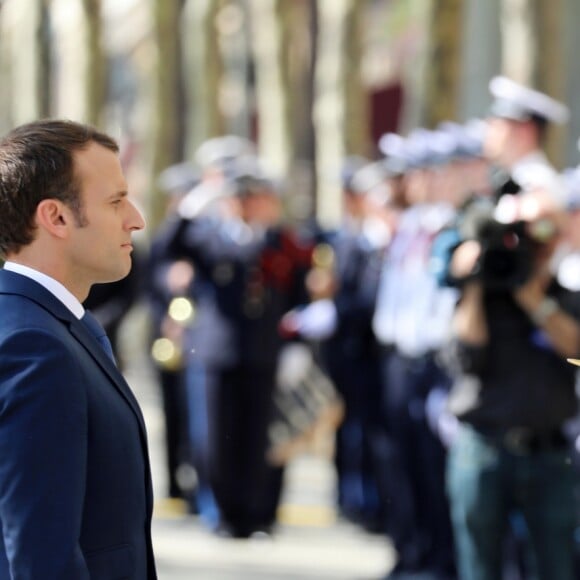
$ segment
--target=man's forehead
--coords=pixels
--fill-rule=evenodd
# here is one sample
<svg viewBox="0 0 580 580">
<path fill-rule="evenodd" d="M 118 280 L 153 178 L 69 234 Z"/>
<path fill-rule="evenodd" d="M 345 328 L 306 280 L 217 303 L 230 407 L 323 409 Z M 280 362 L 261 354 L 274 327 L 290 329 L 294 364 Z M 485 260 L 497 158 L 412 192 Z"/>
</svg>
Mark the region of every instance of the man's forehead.
<svg viewBox="0 0 580 580">
<path fill-rule="evenodd" d="M 77 150 L 73 154 L 73 163 L 76 171 L 88 174 L 91 173 L 98 173 L 106 167 L 108 171 L 116 167 L 122 174 L 122 170 L 118 153 L 107 148 L 95 142 L 91 142 L 87 147 Z"/>
<path fill-rule="evenodd" d="M 85 183 L 93 183 L 105 186 L 109 189 L 113 188 L 119 192 L 127 190 L 127 185 L 118 154 L 111 150 L 93 141 L 88 147 L 77 151 L 73 154 L 74 172 L 75 178 Z"/>
</svg>

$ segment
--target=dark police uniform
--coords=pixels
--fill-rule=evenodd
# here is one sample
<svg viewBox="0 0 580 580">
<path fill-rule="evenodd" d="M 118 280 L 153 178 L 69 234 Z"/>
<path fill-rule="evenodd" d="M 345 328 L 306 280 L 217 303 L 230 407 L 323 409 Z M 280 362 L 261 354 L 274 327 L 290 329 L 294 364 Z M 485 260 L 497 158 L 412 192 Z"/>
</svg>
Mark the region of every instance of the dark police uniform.
<svg viewBox="0 0 580 580">
<path fill-rule="evenodd" d="M 157 184 L 167 196 L 168 201 L 167 216 L 152 237 L 145 270 L 146 296 L 149 309 L 151 325 L 151 344 L 164 337 L 163 324 L 168 314 L 169 306 L 175 297 L 168 284 L 167 273 L 174 262 L 169 249 L 174 224 L 179 218 L 175 215 L 176 205 L 185 194 L 198 184 L 199 177 L 191 164 L 184 162 L 169 167 L 160 173 Z M 170 498 L 181 498 L 193 503 L 192 490 L 192 478 L 193 460 L 189 434 L 188 407 L 185 386 L 185 365 L 183 360 L 168 361 L 154 360 L 160 386 L 164 412 L 167 480 L 167 493 Z"/>
<path fill-rule="evenodd" d="M 337 477 L 338 506 L 344 517 L 375 531 L 386 532 L 385 519 L 387 498 L 384 450 L 386 443 L 385 427 L 380 408 L 381 382 L 380 378 L 378 345 L 372 330 L 372 322 L 384 251 L 390 235 L 385 224 L 380 224 L 381 228 L 374 236 L 375 228 L 368 230 L 372 223 L 372 216 L 355 217 L 347 215 L 341 227 L 335 235 L 327 237 L 334 252 L 334 273 L 337 289 L 333 299 L 336 316 L 336 325 L 331 335 L 320 344 L 321 360 L 343 399 L 345 412 L 343 420 L 336 433 L 335 462 Z M 355 156 L 345 160 L 341 177 L 344 192 L 354 200 L 363 198 L 373 191 L 378 194 L 385 186 L 387 174 L 382 163 L 371 163 Z"/>
<path fill-rule="evenodd" d="M 402 213 L 397 229 L 385 256 L 372 327 L 383 350 L 381 364 L 383 395 L 382 402 L 389 439 L 388 486 L 393 499 L 388 517 L 389 531 L 398 553 L 398 561 L 392 577 L 424 573 L 444 578 L 453 576 L 454 560 L 452 538 L 444 484 L 445 449 L 439 437 L 437 420 L 429 415 L 430 403 L 435 396 L 443 398 L 449 387 L 449 378 L 439 363 L 437 353 L 446 339 L 456 299 L 455 290 L 439 288 L 430 270 L 430 255 L 433 239 L 455 213 L 448 203 L 434 203 L 431 199 L 433 192 L 429 192 L 421 203 L 416 203 Z M 407 139 L 407 170 L 428 170 L 439 157 L 425 145 L 431 141 L 431 134 L 420 131 Z"/>
<path fill-rule="evenodd" d="M 220 531 L 239 537 L 246 537 L 257 531 L 266 531 L 274 524 L 282 483 L 282 469 L 271 465 L 266 461 L 267 433 L 272 414 L 272 399 L 279 353 L 283 340 L 278 331 L 279 320 L 291 307 L 303 300 L 303 276 L 310 264 L 312 248 L 297 241 L 292 231 L 281 227 L 258 232 L 240 220 L 220 220 L 207 217 L 198 217 L 191 220 L 182 220 L 175 228 L 172 245 L 173 256 L 191 258 L 196 268 L 196 315 L 188 337 L 190 364 L 201 366 L 207 409 L 207 436 L 204 454 L 208 462 L 209 481 L 220 511 Z"/>
</svg>

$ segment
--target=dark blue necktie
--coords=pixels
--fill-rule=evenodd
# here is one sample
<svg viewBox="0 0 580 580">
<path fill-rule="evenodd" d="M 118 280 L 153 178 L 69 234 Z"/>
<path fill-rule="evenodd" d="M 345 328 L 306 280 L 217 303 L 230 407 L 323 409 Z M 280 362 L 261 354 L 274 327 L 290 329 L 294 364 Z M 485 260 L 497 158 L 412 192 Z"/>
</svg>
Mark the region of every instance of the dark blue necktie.
<svg viewBox="0 0 580 580">
<path fill-rule="evenodd" d="M 94 336 L 111 360 L 116 363 L 111 343 L 104 329 L 95 317 L 89 311 L 85 311 L 84 315 L 81 319 L 81 321 L 89 330 Z"/>
</svg>

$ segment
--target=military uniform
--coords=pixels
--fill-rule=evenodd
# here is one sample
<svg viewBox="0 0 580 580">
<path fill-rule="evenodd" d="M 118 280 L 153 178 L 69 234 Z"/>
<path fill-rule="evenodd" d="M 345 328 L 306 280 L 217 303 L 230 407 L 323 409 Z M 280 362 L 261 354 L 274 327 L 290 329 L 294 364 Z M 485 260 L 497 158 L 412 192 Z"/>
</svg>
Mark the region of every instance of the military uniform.
<svg viewBox="0 0 580 580">
<path fill-rule="evenodd" d="M 494 99 L 488 114 L 489 120 L 498 119 L 515 123 L 531 123 L 537 128 L 537 139 L 535 144 L 528 141 L 525 151 L 519 152 L 520 145 L 512 139 L 504 142 L 498 159 L 493 159 L 507 174 L 506 184 L 498 186 L 498 195 L 539 187 L 548 191 L 558 200 L 564 203 L 564 189 L 562 179 L 542 150 L 542 139 L 548 123 L 564 124 L 567 120 L 569 115 L 567 107 L 543 93 L 524 86 L 504 77 L 495 77 L 490 81 L 489 90 Z M 518 151 L 516 158 L 512 158 L 511 152 L 506 155 L 509 149 Z M 493 132 L 493 126 L 486 137 L 488 144 Z M 484 152 L 490 153 L 489 145 L 484 148 Z"/>
<path fill-rule="evenodd" d="M 456 299 L 455 290 L 440 289 L 430 270 L 431 247 L 435 237 L 454 215 L 453 207 L 448 204 L 434 201 L 436 195 L 426 177 L 423 196 L 416 192 L 415 202 L 401 214 L 396 232 L 385 254 L 373 320 L 373 330 L 382 349 L 381 366 L 383 393 L 382 402 L 389 443 L 388 467 L 390 496 L 394 498 L 388 518 L 389 531 L 399 556 L 394 575 L 427 573 L 443 578 L 452 577 L 454 570 L 453 544 L 444 484 L 445 449 L 439 437 L 437 416 L 430 413 L 434 399 L 446 396 L 450 380 L 437 359 L 438 351 L 446 339 Z M 421 132 L 410 135 L 407 144 L 407 172 L 430 172 L 433 164 L 443 162 L 443 148 L 433 151 L 427 145 L 433 143 L 433 134 Z"/>
<path fill-rule="evenodd" d="M 379 409 L 381 396 L 378 347 L 371 327 L 383 255 L 391 233 L 385 223 L 379 222 L 374 215 L 349 215 L 348 210 L 339 232 L 328 238 L 334 254 L 333 271 L 337 290 L 332 299 L 335 312 L 335 323 L 330 336 L 320 343 L 321 360 L 342 397 L 344 404 L 344 418 L 336 433 L 335 462 L 337 477 L 338 506 L 343 516 L 374 531 L 386 532 L 385 518 L 388 500 L 385 484 L 385 426 Z M 365 196 L 385 194 L 388 175 L 382 163 L 373 163 L 357 158 L 347 158 L 343 166 L 342 179 L 348 209 L 348 201 L 364 200 Z"/>
<path fill-rule="evenodd" d="M 292 231 L 279 227 L 259 230 L 238 219 L 219 219 L 198 216 L 192 219 L 183 219 L 176 227 L 173 235 L 172 252 L 174 256 L 191 258 L 196 270 L 195 317 L 188 336 L 189 365 L 202 370 L 201 384 L 207 412 L 206 439 L 202 443 L 210 484 L 220 511 L 219 531 L 244 538 L 255 532 L 269 530 L 274 523 L 282 484 L 282 469 L 271 465 L 266 461 L 267 435 L 272 413 L 272 395 L 275 384 L 278 356 L 283 340 L 277 328 L 282 315 L 304 297 L 296 298 L 296 292 L 303 292 L 303 276 L 311 261 L 311 246 L 299 244 Z"/>
<path fill-rule="evenodd" d="M 175 351 L 159 356 L 154 352 L 154 363 L 161 392 L 165 424 L 165 440 L 167 483 L 167 495 L 171 498 L 182 498 L 190 502 L 193 510 L 197 509 L 193 495 L 193 462 L 189 431 L 188 408 L 185 386 L 185 367 L 179 353 Z M 157 186 L 167 195 L 168 204 L 166 217 L 152 238 L 145 268 L 146 294 L 150 317 L 151 329 L 150 342 L 153 347 L 158 339 L 166 339 L 164 326 L 172 300 L 176 297 L 168 282 L 168 272 L 174 261 L 169 251 L 170 236 L 172 225 L 177 219 L 175 214 L 176 206 L 182 196 L 198 184 L 199 176 L 191 164 L 186 162 L 170 166 L 160 173 Z M 181 345 L 171 345 L 179 350 Z"/>
</svg>

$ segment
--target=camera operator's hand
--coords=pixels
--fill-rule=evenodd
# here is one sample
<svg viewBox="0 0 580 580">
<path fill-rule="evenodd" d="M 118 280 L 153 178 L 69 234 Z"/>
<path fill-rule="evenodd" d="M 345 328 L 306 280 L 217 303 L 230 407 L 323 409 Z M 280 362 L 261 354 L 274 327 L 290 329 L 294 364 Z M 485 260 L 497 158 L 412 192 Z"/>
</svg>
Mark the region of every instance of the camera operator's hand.
<svg viewBox="0 0 580 580">
<path fill-rule="evenodd" d="M 546 267 L 538 267 L 526 283 L 514 291 L 513 296 L 516 301 L 537 327 L 542 328 L 548 336 L 555 350 L 564 357 L 577 357 L 580 346 L 580 326 L 574 318 L 561 309 L 554 299 L 546 295 L 546 290 L 552 277 Z"/>
<path fill-rule="evenodd" d="M 453 322 L 453 333 L 460 340 L 472 346 L 484 346 L 488 341 L 488 329 L 486 315 L 483 301 L 484 289 L 480 281 L 472 280 L 464 284 L 462 294 L 455 311 Z"/>
<path fill-rule="evenodd" d="M 564 219 L 562 210 L 554 205 L 554 201 L 541 190 L 533 190 L 520 199 L 520 217 L 528 222 L 528 232 L 531 238 L 538 242 L 535 252 L 535 262 L 531 275 L 525 283 L 513 292 L 514 299 L 535 325 L 546 333 L 554 349 L 561 355 L 567 357 L 577 357 L 580 346 L 580 326 L 573 317 L 562 310 L 554 298 L 547 296 L 546 292 L 553 277 L 550 268 L 550 261 L 560 241 L 559 233 L 563 228 Z"/>
<path fill-rule="evenodd" d="M 537 266 L 528 280 L 522 285 L 516 288 L 513 293 L 514 298 L 520 307 L 526 312 L 531 313 L 539 307 L 546 294 L 546 290 L 551 280 L 551 275 L 548 269 Z"/>
<path fill-rule="evenodd" d="M 457 338 L 469 344 L 481 346 L 487 343 L 488 337 L 487 324 L 483 302 L 483 286 L 481 281 L 471 277 L 481 254 L 481 244 L 475 240 L 469 240 L 460 244 L 453 253 L 450 264 L 450 275 L 455 278 L 465 280 L 463 285 L 461 298 L 456 308 L 453 323 L 453 331 Z"/>
<path fill-rule="evenodd" d="M 451 276 L 456 279 L 462 280 L 470 276 L 473 272 L 478 259 L 481 254 L 481 246 L 479 242 L 475 240 L 469 240 L 460 244 L 454 251 L 451 259 L 449 271 Z"/>
</svg>

